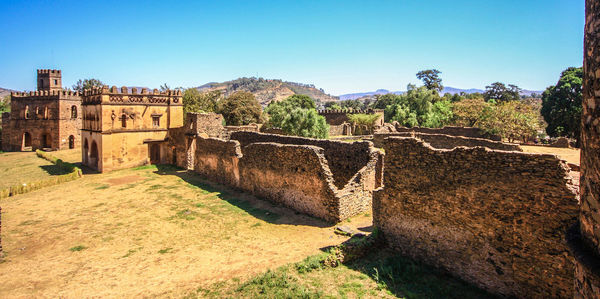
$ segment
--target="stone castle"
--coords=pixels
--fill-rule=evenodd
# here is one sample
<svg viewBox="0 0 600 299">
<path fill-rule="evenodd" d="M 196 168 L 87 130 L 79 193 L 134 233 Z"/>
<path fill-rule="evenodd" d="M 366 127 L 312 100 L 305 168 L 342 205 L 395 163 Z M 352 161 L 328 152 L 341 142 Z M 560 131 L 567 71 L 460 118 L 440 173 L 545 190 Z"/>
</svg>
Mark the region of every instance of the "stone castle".
<svg viewBox="0 0 600 299">
<path fill-rule="evenodd" d="M 37 90 L 29 92 L 11 92 L 11 112 L 2 113 L 2 151 L 15 151 L 44 149 L 59 150 L 80 147 L 81 142 L 81 97 L 77 92 L 62 90 L 61 71 L 42 69 L 37 71 Z"/>
<path fill-rule="evenodd" d="M 506 297 L 531 298 L 600 298 L 600 76 L 600 0 L 586 0 L 586 13 L 581 175 L 579 194 L 575 179 L 580 174 L 554 155 L 525 153 L 517 146 L 477 136 L 475 130 L 455 128 L 432 130 L 390 128 L 375 135 L 373 141 L 345 142 L 239 131 L 222 127 L 222 116 L 215 114 L 187 114 L 184 122 L 180 93 L 102 87 L 80 95 L 57 89 L 60 81 L 57 71 L 42 71 L 38 77 L 38 91 L 26 94 L 14 93 L 12 115 L 3 115 L 3 138 L 14 151 L 32 148 L 62 148 L 60 128 L 64 121 L 83 122 L 81 129 L 83 163 L 102 172 L 149 163 L 173 164 L 197 173 L 204 178 L 241 190 L 330 222 L 336 222 L 366 211 L 372 211 L 374 224 L 384 241 L 397 252 L 445 270 L 492 293 Z M 57 133 L 41 126 L 43 122 L 56 127 Z M 68 110 L 70 101 L 82 103 Z M 65 118 L 74 110 L 82 113 Z"/>
</svg>

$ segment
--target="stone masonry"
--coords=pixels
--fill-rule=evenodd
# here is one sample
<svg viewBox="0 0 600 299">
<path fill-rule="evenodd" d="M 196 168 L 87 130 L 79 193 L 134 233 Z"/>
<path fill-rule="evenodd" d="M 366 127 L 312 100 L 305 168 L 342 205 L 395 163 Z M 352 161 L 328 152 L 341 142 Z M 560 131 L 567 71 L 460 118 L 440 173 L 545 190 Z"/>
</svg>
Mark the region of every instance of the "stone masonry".
<svg viewBox="0 0 600 299">
<path fill-rule="evenodd" d="M 30 92 L 11 92 L 11 112 L 2 114 L 2 150 L 7 151 L 14 151 L 33 150 L 45 148 L 53 150 L 59 150 L 79 147 L 81 138 L 81 98 L 78 93 L 61 89 L 61 70 L 38 70 L 38 90 Z"/>
<path fill-rule="evenodd" d="M 586 23 L 584 33 L 584 65 L 582 127 L 581 169 L 580 186 L 581 200 L 579 226 L 579 231 L 574 233 L 571 244 L 573 252 L 577 259 L 575 274 L 575 298 L 600 298 L 600 0 L 586 0 Z"/>
<path fill-rule="evenodd" d="M 578 202 L 566 164 L 554 155 L 548 155 L 492 150 L 482 147 L 438 149 L 419 139 L 406 137 L 389 137 L 384 142 L 385 158 L 384 187 L 374 191 L 373 198 L 374 223 L 390 246 L 401 253 L 432 265 L 446 269 L 455 275 L 493 293 L 509 297 L 532 298 L 569 298 L 573 291 L 573 259 L 568 250 L 565 233 L 576 221 L 578 213 Z"/>
</svg>

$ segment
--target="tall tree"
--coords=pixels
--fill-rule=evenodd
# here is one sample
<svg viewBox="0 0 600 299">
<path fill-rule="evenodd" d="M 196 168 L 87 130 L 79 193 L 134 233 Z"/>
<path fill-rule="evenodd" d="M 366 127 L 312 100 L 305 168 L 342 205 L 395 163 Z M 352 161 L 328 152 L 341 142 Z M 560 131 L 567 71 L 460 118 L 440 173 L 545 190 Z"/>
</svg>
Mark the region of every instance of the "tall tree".
<svg viewBox="0 0 600 299">
<path fill-rule="evenodd" d="M 218 100 L 221 96 L 221 91 L 211 91 L 203 93 L 199 92 L 196 88 L 188 88 L 183 93 L 183 107 L 185 113 L 192 112 L 214 112 L 216 108 Z"/>
<path fill-rule="evenodd" d="M 518 100 L 520 99 L 520 93 L 521 89 L 517 86 L 512 84 L 507 87 L 504 83 L 499 82 L 495 82 L 490 85 L 486 86 L 486 90 L 484 93 L 484 97 L 486 101 L 494 100 L 497 102 L 504 102 Z"/>
<path fill-rule="evenodd" d="M 429 70 L 424 70 L 417 73 L 416 75 L 418 79 L 423 81 L 424 85 L 427 89 L 432 90 L 439 92 L 443 91 L 442 79 L 439 77 L 440 71 L 436 69 L 431 69 Z"/>
<path fill-rule="evenodd" d="M 72 86 L 73 90 L 78 92 L 82 92 L 85 90 L 89 90 L 89 89 L 102 87 L 104 84 L 100 80 L 91 78 L 93 79 L 83 79 L 78 80 L 76 84 Z"/>
<path fill-rule="evenodd" d="M 233 125 L 237 126 L 242 125 L 247 125 L 251 123 L 260 123 L 262 119 L 262 108 L 252 93 L 243 91 L 239 91 L 220 101 L 217 106 L 217 112 L 223 115 L 227 125 Z"/>
<path fill-rule="evenodd" d="M 580 127 L 582 108 L 582 90 L 583 68 L 570 67 L 561 73 L 561 76 L 556 85 L 548 87 L 544 92 L 542 96 L 542 104 L 541 113 L 548 125 L 545 131 L 551 136 L 565 136 L 575 138 L 579 141 L 580 137 Z"/>
</svg>

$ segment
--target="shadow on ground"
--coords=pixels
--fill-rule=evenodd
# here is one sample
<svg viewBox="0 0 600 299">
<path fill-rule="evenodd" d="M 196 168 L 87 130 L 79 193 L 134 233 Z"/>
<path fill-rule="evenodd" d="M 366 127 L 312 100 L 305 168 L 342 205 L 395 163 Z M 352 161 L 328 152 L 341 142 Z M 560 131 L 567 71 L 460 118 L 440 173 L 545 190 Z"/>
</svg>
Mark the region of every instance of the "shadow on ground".
<svg viewBox="0 0 600 299">
<path fill-rule="evenodd" d="M 245 211 L 254 217 L 273 224 L 283 224 L 312 226 L 324 228 L 333 226 L 333 225 L 319 219 L 305 215 L 285 207 L 276 205 L 243 192 L 237 191 L 229 187 L 218 184 L 202 179 L 198 174 L 170 165 L 156 165 L 157 169 L 156 173 L 160 175 L 173 175 L 177 176 L 189 184 L 211 193 L 218 193 L 217 197 Z"/>
<path fill-rule="evenodd" d="M 347 267 L 365 274 L 375 281 L 379 288 L 383 288 L 396 297 L 405 298 L 500 298 L 452 275 L 448 271 L 428 265 L 398 253 L 385 246 L 384 242 L 380 241 L 375 245 L 366 247 L 366 254 L 349 262 L 343 264 Z M 372 237 L 353 237 L 342 244 L 347 244 L 364 242 Z M 330 252 L 331 246 L 320 249 L 325 252 Z"/>
<path fill-rule="evenodd" d="M 55 164 L 51 164 L 53 165 L 47 165 L 39 166 L 39 167 L 50 175 L 61 175 L 68 174 L 68 172 L 63 168 L 62 168 Z"/>
</svg>

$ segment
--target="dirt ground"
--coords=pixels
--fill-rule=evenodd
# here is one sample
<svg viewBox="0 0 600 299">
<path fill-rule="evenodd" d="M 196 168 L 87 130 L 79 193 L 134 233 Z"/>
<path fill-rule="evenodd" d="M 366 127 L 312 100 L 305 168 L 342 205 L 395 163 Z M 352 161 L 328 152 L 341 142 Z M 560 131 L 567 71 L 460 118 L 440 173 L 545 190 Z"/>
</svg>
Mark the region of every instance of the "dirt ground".
<svg viewBox="0 0 600 299">
<path fill-rule="evenodd" d="M 580 150 L 571 148 L 558 148 L 542 146 L 530 146 L 520 145 L 524 152 L 534 153 L 538 153 L 553 154 L 558 155 L 562 159 L 568 162 L 578 164 L 580 163 Z"/>
<path fill-rule="evenodd" d="M 151 166 L 112 172 L 107 174 L 92 174 L 78 180 L 1 200 L 2 212 L 2 244 L 6 257 L 0 265 L 0 298 L 50 297 L 130 297 L 181 296 L 196 288 L 236 277 L 244 278 L 321 252 L 322 248 L 340 243 L 348 238 L 333 234 L 333 226 L 317 220 L 222 187 L 209 185 L 194 175 L 168 168 Z M 366 213 L 343 223 L 357 230 L 370 231 L 371 217 Z"/>
</svg>

